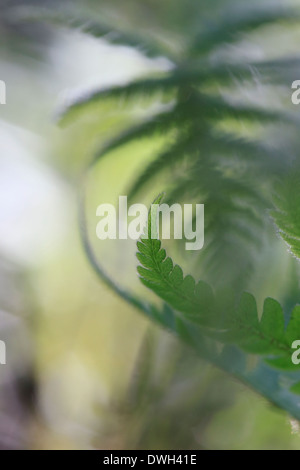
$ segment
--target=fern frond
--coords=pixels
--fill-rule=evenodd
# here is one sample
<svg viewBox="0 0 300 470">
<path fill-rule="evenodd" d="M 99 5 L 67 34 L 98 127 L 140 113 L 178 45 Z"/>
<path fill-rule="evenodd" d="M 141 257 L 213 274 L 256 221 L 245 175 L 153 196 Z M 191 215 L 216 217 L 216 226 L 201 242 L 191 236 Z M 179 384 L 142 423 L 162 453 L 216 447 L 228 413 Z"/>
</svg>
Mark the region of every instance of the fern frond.
<svg viewBox="0 0 300 470">
<path fill-rule="evenodd" d="M 208 22 L 206 28 L 201 31 L 194 41 L 190 49 L 192 53 L 197 54 L 207 53 L 220 44 L 232 43 L 237 40 L 239 35 L 244 34 L 248 32 L 252 32 L 261 27 L 278 22 L 285 21 L 294 22 L 299 20 L 299 12 L 291 8 L 287 8 L 273 4 L 267 6 L 255 4 L 246 8 L 244 4 L 241 8 L 237 5 L 227 11 L 219 22 Z"/>
<path fill-rule="evenodd" d="M 169 144 L 163 152 L 157 156 L 155 160 L 151 161 L 136 179 L 129 190 L 128 197 L 130 200 L 134 197 L 166 169 L 180 162 L 185 159 L 192 163 L 196 156 L 201 154 L 201 149 L 205 147 L 205 152 L 210 154 L 211 158 L 222 164 L 226 158 L 229 160 L 245 160 L 250 167 L 257 168 L 259 165 L 261 172 L 270 174 L 270 167 L 274 174 L 278 174 L 282 169 L 282 153 L 275 149 L 269 148 L 262 142 L 248 140 L 229 133 L 222 133 L 218 132 L 211 134 L 210 130 L 204 127 L 197 132 L 187 132 L 187 135 L 180 135 L 173 144 Z M 182 187 L 178 179 L 176 183 L 179 189 L 176 194 L 182 195 L 185 188 L 191 196 L 193 187 L 190 180 Z M 120 135 L 120 145 L 124 144 Z M 201 184 L 200 182 L 198 194 L 201 190 Z M 177 200 L 174 194 L 173 201 Z M 105 147 L 102 153 L 106 153 Z M 197 194 L 197 187 L 194 192 Z M 197 159 L 201 159 L 200 155 Z"/>
<path fill-rule="evenodd" d="M 295 339 L 300 339 L 300 306 L 295 307 L 286 330 L 284 328 L 284 316 L 281 306 L 276 300 L 269 298 L 265 300 L 262 316 L 259 321 L 256 301 L 250 293 L 244 293 L 237 306 L 232 300 L 229 304 L 225 297 L 224 305 L 222 299 L 224 292 L 219 297 L 215 296 L 210 286 L 202 281 L 196 282 L 191 275 L 184 276 L 181 268 L 173 263 L 172 259 L 166 255 L 166 251 L 162 248 L 160 240 L 151 238 L 152 219 L 155 214 L 152 208 L 149 212 L 147 235 L 141 238 L 137 245 L 138 249 L 137 257 L 141 265 L 137 268 L 142 283 L 153 291 L 186 319 L 196 325 L 202 327 L 202 333 L 222 343 L 231 343 L 236 345 L 246 352 L 263 356 L 268 364 L 283 370 L 299 370 L 300 366 L 293 364 L 292 359 L 293 350 L 291 345 Z M 161 197 L 154 201 L 154 206 L 157 210 Z"/>
<path fill-rule="evenodd" d="M 198 95 L 193 101 L 194 112 L 199 114 L 200 110 L 207 112 L 207 118 L 220 120 L 227 118 L 239 120 L 244 120 L 248 122 L 266 123 L 279 122 L 285 122 L 285 121 L 297 123 L 299 122 L 297 118 L 294 114 L 275 110 L 265 109 L 261 107 L 251 106 L 239 103 L 232 103 L 222 97 L 217 98 L 213 96 L 203 95 Z"/>
<path fill-rule="evenodd" d="M 12 9 L 12 13 L 15 19 L 19 21 L 31 23 L 36 22 L 44 22 L 59 27 L 63 27 L 73 29 L 92 36 L 96 38 L 102 38 L 112 44 L 121 45 L 135 48 L 148 57 L 155 57 L 168 56 L 170 52 L 165 44 L 153 37 L 151 38 L 142 36 L 132 31 L 123 30 L 102 20 L 88 17 L 83 17 L 73 8 L 70 10 L 64 5 L 55 10 L 48 8 L 31 7 L 27 5 L 22 7 L 18 6 Z"/>
<path fill-rule="evenodd" d="M 122 101 L 145 98 L 170 104 L 170 112 L 162 112 L 116 137 L 99 149 L 92 160 L 92 165 L 113 150 L 131 143 L 138 139 L 151 138 L 156 135 L 167 136 L 165 148 L 154 156 L 150 164 L 140 170 L 139 174 L 134 175 L 129 188 L 131 198 L 148 188 L 155 178 L 163 176 L 176 165 L 170 189 L 170 195 L 178 186 L 189 199 L 203 199 L 203 194 L 209 203 L 211 220 L 208 225 L 211 236 L 210 253 L 204 254 L 208 261 L 205 266 L 209 281 L 212 274 L 223 280 L 224 272 L 213 273 L 213 267 L 224 265 L 225 272 L 229 264 L 233 282 L 239 290 L 242 283 L 244 289 L 252 269 L 255 265 L 255 257 L 247 245 L 249 240 L 252 246 L 258 246 L 262 236 L 262 224 L 256 232 L 252 229 L 253 220 L 263 219 L 265 210 L 272 206 L 265 196 L 273 183 L 274 176 L 281 175 L 287 171 L 288 162 L 282 158 L 276 142 L 273 148 L 265 143 L 264 137 L 273 124 L 286 126 L 300 123 L 295 113 L 252 104 L 242 98 L 235 100 L 231 99 L 233 86 L 238 83 L 252 90 L 258 80 L 267 85 L 274 84 L 286 86 L 286 69 L 292 58 L 277 58 L 255 62 L 242 59 L 235 60 L 223 56 L 212 59 L 210 52 L 217 47 L 221 48 L 245 34 L 260 27 L 280 21 L 293 21 L 299 19 L 293 10 L 261 7 L 257 5 L 240 9 L 235 6 L 235 11 L 228 13 L 215 23 L 216 32 L 211 30 L 211 26 L 202 21 L 199 27 L 200 34 L 193 43 L 195 49 L 192 55 L 190 49 L 185 48 L 183 60 L 171 60 L 170 70 L 159 75 L 136 80 L 124 85 L 92 91 L 75 99 L 61 114 L 62 122 L 76 111 L 84 111 L 85 107 L 105 99 Z M 244 221 L 234 229 L 238 214 L 234 205 L 240 196 L 243 204 L 239 212 Z M 246 219 L 251 201 L 257 206 L 256 217 Z M 242 137 L 240 130 L 251 128 L 251 138 Z M 247 189 L 255 181 L 255 198 Z M 234 265 L 229 260 L 238 253 L 241 257 Z M 223 210 L 226 214 L 226 224 L 221 216 Z M 222 193 L 222 197 L 214 197 L 217 192 Z M 205 180 L 211 183 L 203 186 Z M 230 178 L 224 177 L 228 173 Z"/>
<path fill-rule="evenodd" d="M 59 121 L 63 121 L 67 116 L 75 111 L 83 109 L 91 104 L 96 103 L 105 99 L 120 99 L 127 100 L 133 98 L 141 97 L 146 99 L 155 95 L 176 90 L 177 84 L 177 80 L 172 76 L 166 76 L 166 77 L 143 79 L 123 85 L 106 88 L 98 90 L 93 90 L 83 94 L 74 100 L 59 112 L 58 117 Z"/>
<path fill-rule="evenodd" d="M 128 194 L 129 200 L 133 199 L 140 191 L 144 189 L 147 184 L 169 167 L 181 161 L 185 158 L 191 158 L 199 148 L 199 135 L 195 136 L 186 135 L 179 138 L 172 144 L 167 147 L 155 160 L 149 163 L 141 174 L 136 179 L 130 188 Z"/>
<path fill-rule="evenodd" d="M 98 90 L 94 90 L 81 95 L 65 108 L 60 111 L 58 118 L 61 120 L 65 119 L 69 114 L 90 105 L 106 99 L 121 99 L 126 100 L 139 97 L 146 99 L 160 93 L 166 93 L 175 92 L 178 88 L 183 87 L 183 101 L 182 99 L 180 110 L 183 115 L 189 112 L 188 116 L 191 120 L 205 112 L 210 119 L 230 118 L 239 119 L 250 121 L 257 120 L 261 122 L 291 121 L 298 122 L 293 114 L 284 113 L 279 111 L 271 110 L 235 103 L 231 103 L 222 97 L 211 96 L 207 94 L 197 93 L 189 87 L 193 84 L 186 80 L 184 75 L 176 71 L 160 78 L 152 78 L 134 81 L 124 85 Z"/>
<path fill-rule="evenodd" d="M 91 166 L 98 162 L 102 158 L 112 151 L 117 149 L 123 146 L 137 141 L 140 139 L 151 138 L 158 134 L 166 133 L 174 129 L 176 124 L 176 115 L 173 109 L 169 110 L 154 116 L 150 119 L 139 124 L 133 127 L 114 138 L 105 145 L 97 152 L 95 154 L 91 162 Z"/>
</svg>

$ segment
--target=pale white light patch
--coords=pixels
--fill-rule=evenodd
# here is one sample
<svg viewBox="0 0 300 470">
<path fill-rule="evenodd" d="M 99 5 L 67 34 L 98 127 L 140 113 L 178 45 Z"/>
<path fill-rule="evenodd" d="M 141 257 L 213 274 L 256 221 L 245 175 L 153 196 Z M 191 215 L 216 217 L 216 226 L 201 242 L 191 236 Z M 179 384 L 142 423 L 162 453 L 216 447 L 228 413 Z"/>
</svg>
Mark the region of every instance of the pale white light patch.
<svg viewBox="0 0 300 470">
<path fill-rule="evenodd" d="M 300 432 L 300 425 L 299 421 L 298 421 L 294 419 L 290 419 L 289 422 L 290 422 L 291 430 L 291 434 L 299 434 Z"/>
<path fill-rule="evenodd" d="M 60 180 L 58 175 L 38 159 L 42 152 L 42 144 L 38 137 L 18 127 L 0 121 L 0 253 L 17 262 L 33 265 L 40 263 L 45 257 L 51 255 L 68 226 L 69 217 L 71 213 L 69 203 L 67 186 Z"/>
</svg>

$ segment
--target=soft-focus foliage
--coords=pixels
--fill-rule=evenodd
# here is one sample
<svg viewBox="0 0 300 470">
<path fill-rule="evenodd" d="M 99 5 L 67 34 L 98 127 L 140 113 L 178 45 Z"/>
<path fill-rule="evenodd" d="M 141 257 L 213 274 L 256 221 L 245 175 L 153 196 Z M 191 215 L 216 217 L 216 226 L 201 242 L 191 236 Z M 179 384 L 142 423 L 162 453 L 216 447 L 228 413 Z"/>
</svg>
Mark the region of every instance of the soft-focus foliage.
<svg viewBox="0 0 300 470">
<path fill-rule="evenodd" d="M 299 155 L 298 112 L 290 103 L 292 81 L 299 78 L 299 9 L 296 2 L 257 2 L 213 0 L 176 0 L 171 4 L 157 0 L 95 1 L 12 0 L 0 2 L 0 78 L 8 82 L 8 104 L 0 109 L 1 136 L 0 179 L 1 202 L 0 265 L 1 289 L 0 338 L 7 342 L 9 363 L 0 370 L 0 444 L 2 448 L 108 448 L 112 449 L 265 448 L 300 449 L 298 423 L 287 416 L 297 416 L 299 371 L 288 371 L 274 344 L 288 348 L 297 334 L 299 293 L 297 261 L 290 256 L 271 221 L 269 208 L 282 236 L 297 256 L 297 180 L 281 185 L 294 171 Z M 116 201 L 119 194 L 129 194 L 132 202 L 149 202 L 164 189 L 167 201 L 205 203 L 205 248 L 199 253 L 186 253 L 182 244 L 169 243 L 166 248 L 183 268 L 176 267 L 156 240 L 151 251 L 143 239 L 139 243 L 140 276 L 152 293 L 137 281 L 134 242 L 99 242 L 95 236 L 97 204 Z M 234 316 L 235 325 L 246 324 L 253 334 L 246 339 L 227 322 L 226 313 Z M 239 378 L 269 400 L 265 400 L 231 377 Z M 220 332 L 220 311 L 226 328 Z M 80 218 L 80 238 L 76 214 L 79 206 Z"/>
</svg>

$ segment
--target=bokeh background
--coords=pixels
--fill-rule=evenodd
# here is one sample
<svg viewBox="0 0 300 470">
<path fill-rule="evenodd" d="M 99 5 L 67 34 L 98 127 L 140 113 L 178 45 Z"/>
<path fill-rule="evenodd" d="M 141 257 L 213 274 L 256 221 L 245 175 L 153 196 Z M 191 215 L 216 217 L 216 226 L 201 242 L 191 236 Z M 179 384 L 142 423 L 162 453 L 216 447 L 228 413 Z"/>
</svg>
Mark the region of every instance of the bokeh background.
<svg viewBox="0 0 300 470">
<path fill-rule="evenodd" d="M 57 122 L 60 111 L 72 98 L 90 90 L 123 84 L 132 79 L 153 74 L 161 74 L 173 68 L 170 60 L 164 57 L 148 58 L 140 49 L 110 43 L 110 37 L 95 38 L 77 28 L 70 28 L 45 21 L 27 21 L 42 6 L 54 13 L 60 5 L 53 1 L 0 0 L 0 78 L 7 84 L 7 104 L 0 106 L 0 337 L 7 344 L 7 366 L 0 366 L 0 449 L 300 449 L 299 424 L 240 383 L 200 359 L 188 348 L 150 322 L 105 286 L 93 271 L 81 245 L 77 220 L 78 194 L 82 184 L 82 175 L 94 152 L 129 123 L 147 117 L 150 111 L 166 105 L 159 98 L 149 104 L 137 98 L 129 110 L 123 100 L 108 100 L 86 111 L 79 117 L 61 125 Z M 160 37 L 175 51 L 184 46 L 184 39 L 204 15 L 214 19 L 221 15 L 226 1 L 205 1 L 110 0 L 64 2 L 71 13 L 95 19 L 104 17 L 108 22 L 129 31 L 146 32 L 153 37 Z M 140 141 L 114 152 L 113 158 L 105 158 L 95 167 L 89 180 L 88 229 L 94 234 L 97 221 L 95 211 L 98 204 L 116 201 L 119 194 L 124 194 L 133 175 L 150 160 L 162 143 L 164 134 L 153 139 Z M 261 302 L 269 294 L 282 301 L 288 293 L 298 292 L 297 265 L 286 253 L 285 247 L 274 233 L 264 244 L 249 285 Z M 246 51 L 254 57 L 271 57 L 275 53 L 293 55 L 298 54 L 300 35 L 299 25 L 279 25 L 257 30 L 231 52 L 241 57 Z M 133 242 L 101 242 L 94 237 L 94 249 L 99 261 L 116 281 L 148 298 L 150 294 L 139 283 L 136 273 L 135 247 Z M 245 89 L 237 81 L 234 93 L 270 106 L 277 103 L 292 111 L 289 75 L 286 89 L 266 91 L 257 76 L 255 88 Z M 297 148 L 299 138 L 295 129 L 285 129 L 284 122 L 274 135 L 284 146 Z M 162 186 L 158 181 L 141 202 L 149 202 L 174 176 L 170 169 Z M 239 124 L 245 134 L 253 132 L 251 125 Z M 183 263 L 191 263 L 179 253 Z M 282 159 L 288 160 L 290 154 L 283 154 Z"/>
</svg>

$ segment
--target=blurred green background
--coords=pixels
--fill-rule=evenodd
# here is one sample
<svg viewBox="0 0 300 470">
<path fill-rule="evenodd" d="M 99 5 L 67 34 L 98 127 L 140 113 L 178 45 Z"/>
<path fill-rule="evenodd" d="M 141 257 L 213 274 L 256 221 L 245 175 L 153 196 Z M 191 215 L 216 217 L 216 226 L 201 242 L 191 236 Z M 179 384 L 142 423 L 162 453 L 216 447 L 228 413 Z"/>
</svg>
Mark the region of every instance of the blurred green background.
<svg viewBox="0 0 300 470">
<path fill-rule="evenodd" d="M 87 109 L 77 118 L 59 127 L 57 117 L 60 111 L 72 98 L 92 89 L 124 84 L 134 78 L 164 73 L 172 69 L 172 63 L 164 57 L 149 58 L 139 49 L 110 43 L 110 38 L 94 38 L 78 29 L 55 25 L 51 22 L 26 21 L 26 13 L 34 14 L 43 2 L 6 1 L 0 0 L 0 78 L 7 84 L 7 104 L 0 107 L 0 338 L 7 344 L 7 366 L 0 366 L 0 448 L 65 449 L 300 449 L 299 424 L 235 380 L 196 357 L 193 352 L 143 317 L 102 284 L 91 268 L 80 242 L 77 217 L 78 193 L 82 183 L 81 177 L 94 152 L 129 123 L 139 121 L 166 104 L 158 97 L 154 102 L 136 99 L 129 110 L 123 100 L 107 100 Z M 221 17 L 226 1 L 209 1 L 106 0 L 83 2 L 65 2 L 71 14 L 102 19 L 124 29 L 161 39 L 175 54 L 185 47 L 186 37 L 197 28 L 204 14 L 211 19 Z M 116 201 L 119 194 L 125 194 L 134 174 L 149 162 L 164 142 L 165 135 L 158 135 L 155 139 L 141 140 L 115 151 L 112 158 L 105 158 L 94 168 L 88 183 L 89 232 L 94 234 L 97 221 L 95 215 L 97 204 Z M 297 265 L 286 253 L 284 245 L 273 232 L 257 256 L 255 274 L 248 283 L 260 302 L 269 294 L 280 300 L 298 296 Z M 257 58 L 298 54 L 300 27 L 280 24 L 256 31 L 230 52 L 239 57 L 245 52 Z M 139 284 L 136 273 L 135 244 L 129 241 L 101 242 L 94 237 L 93 244 L 98 260 L 118 282 L 149 298 L 150 294 Z M 258 77 L 255 89 L 246 90 L 237 82 L 233 93 L 269 105 L 278 105 L 291 110 L 290 92 L 285 89 L 270 90 L 267 95 Z M 284 126 L 277 131 L 277 139 L 296 148 L 299 138 L 295 130 L 287 130 Z M 163 183 L 157 181 L 140 202 L 148 202 L 175 177 L 169 169 Z M 246 135 L 256 132 L 251 126 L 237 122 L 234 127 Z M 45 0 L 42 5 L 54 13 L 60 4 Z M 179 253 L 187 267 L 196 262 Z M 287 88 L 292 84 L 287 77 Z"/>
</svg>

